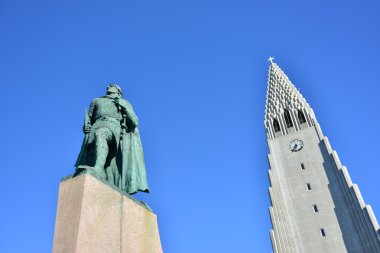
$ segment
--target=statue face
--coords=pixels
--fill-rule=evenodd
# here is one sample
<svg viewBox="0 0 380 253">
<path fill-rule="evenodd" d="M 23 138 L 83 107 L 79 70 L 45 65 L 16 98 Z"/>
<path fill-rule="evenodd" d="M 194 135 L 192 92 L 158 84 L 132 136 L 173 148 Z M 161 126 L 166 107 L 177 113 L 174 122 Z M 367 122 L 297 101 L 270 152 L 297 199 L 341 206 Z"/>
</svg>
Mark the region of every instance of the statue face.
<svg viewBox="0 0 380 253">
<path fill-rule="evenodd" d="M 120 98 L 121 96 L 121 92 L 120 87 L 118 90 L 118 86 L 111 85 L 107 87 L 107 95 L 108 95 L 115 98 L 117 97 Z"/>
<path fill-rule="evenodd" d="M 108 88 L 107 86 L 107 93 L 119 93 L 118 89 L 117 88 L 113 86 L 109 86 Z"/>
</svg>

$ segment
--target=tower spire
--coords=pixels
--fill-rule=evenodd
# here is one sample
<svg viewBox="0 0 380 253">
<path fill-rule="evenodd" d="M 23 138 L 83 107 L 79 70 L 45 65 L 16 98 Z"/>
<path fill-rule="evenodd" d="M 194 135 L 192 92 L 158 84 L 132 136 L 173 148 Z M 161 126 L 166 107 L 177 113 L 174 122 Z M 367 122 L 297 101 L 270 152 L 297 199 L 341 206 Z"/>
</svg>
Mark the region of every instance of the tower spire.
<svg viewBox="0 0 380 253">
<path fill-rule="evenodd" d="M 336 152 L 332 148 L 326 136 L 324 136 L 311 108 L 301 94 L 271 57 L 270 61 L 264 123 L 267 135 L 270 186 L 269 191 L 271 205 L 269 210 L 272 226 L 270 233 L 274 253 L 327 252 L 380 252 L 380 232 L 379 225 L 371 207 L 365 204 L 357 185 L 353 184 L 346 167 L 342 165 Z"/>
<path fill-rule="evenodd" d="M 278 136 L 287 134 L 294 131 L 298 131 L 306 127 L 314 125 L 315 117 L 311 108 L 297 88 L 292 83 L 286 75 L 274 61 L 274 57 L 269 57 L 268 61 L 270 62 L 267 87 L 267 92 L 264 122 L 268 137 L 272 139 Z"/>
</svg>

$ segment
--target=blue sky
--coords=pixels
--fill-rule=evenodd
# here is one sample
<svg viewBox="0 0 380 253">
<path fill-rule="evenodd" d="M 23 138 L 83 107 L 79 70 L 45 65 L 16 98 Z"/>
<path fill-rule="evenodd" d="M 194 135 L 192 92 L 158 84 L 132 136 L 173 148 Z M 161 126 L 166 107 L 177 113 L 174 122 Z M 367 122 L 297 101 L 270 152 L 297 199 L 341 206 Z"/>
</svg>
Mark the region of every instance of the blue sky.
<svg viewBox="0 0 380 253">
<path fill-rule="evenodd" d="M 115 82 L 120 84 L 139 117 L 151 195 L 138 194 L 137 198 L 147 201 L 158 216 L 160 233 L 164 251 L 169 253 L 250 252 L 272 252 L 269 237 L 270 223 L 268 209 L 267 149 L 263 123 L 268 65 L 267 58 L 271 55 L 301 92 L 314 110 L 324 132 L 348 169 L 353 181 L 358 183 L 365 201 L 373 206 L 375 214 L 380 215 L 378 155 L 379 151 L 379 83 L 380 5 L 378 1 L 293 1 L 203 0 L 181 1 L 166 0 L 90 1 L 37 1 L 0 1 L 0 79 L 1 91 L 0 96 L 2 145 L 0 145 L 2 181 L 0 185 L 1 252 L 51 252 L 59 183 L 61 178 L 71 173 L 82 139 L 83 112 L 94 97 L 102 96 L 108 83 Z"/>
</svg>

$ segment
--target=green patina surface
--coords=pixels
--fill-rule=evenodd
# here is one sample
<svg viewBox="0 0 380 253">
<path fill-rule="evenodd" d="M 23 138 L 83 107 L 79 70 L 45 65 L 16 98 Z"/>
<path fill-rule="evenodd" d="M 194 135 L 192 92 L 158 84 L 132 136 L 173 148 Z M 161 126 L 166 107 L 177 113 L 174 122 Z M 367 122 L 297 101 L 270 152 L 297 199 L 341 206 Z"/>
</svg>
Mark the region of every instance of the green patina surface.
<svg viewBox="0 0 380 253">
<path fill-rule="evenodd" d="M 79 155 L 75 164 L 76 170 L 73 177 L 86 173 L 92 174 L 97 178 L 122 192 L 133 194 L 139 191 L 145 192 L 149 192 L 149 189 L 146 177 L 146 171 L 142 146 L 138 129 L 138 119 L 130 103 L 126 100 L 122 98 L 122 92 L 119 86 L 112 84 L 107 87 L 107 92 L 105 96 L 99 98 L 95 98 L 92 102 L 88 113 L 86 111 L 83 129 L 85 135 Z"/>
</svg>

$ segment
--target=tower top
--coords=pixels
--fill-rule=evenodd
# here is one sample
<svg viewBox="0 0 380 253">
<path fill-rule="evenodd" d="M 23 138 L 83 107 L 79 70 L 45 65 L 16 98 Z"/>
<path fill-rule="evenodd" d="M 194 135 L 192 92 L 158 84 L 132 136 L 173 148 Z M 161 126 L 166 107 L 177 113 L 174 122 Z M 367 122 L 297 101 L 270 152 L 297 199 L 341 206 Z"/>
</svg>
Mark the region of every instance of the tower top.
<svg viewBox="0 0 380 253">
<path fill-rule="evenodd" d="M 268 61 L 270 62 L 268 77 L 266 103 L 264 121 L 265 127 L 269 138 L 274 138 L 277 136 L 286 134 L 292 131 L 297 131 L 301 129 L 301 124 L 306 123 L 307 127 L 314 124 L 315 117 L 313 112 L 306 100 L 299 91 L 293 84 L 287 76 L 275 62 L 273 62 L 274 57 L 269 57 Z"/>
</svg>

